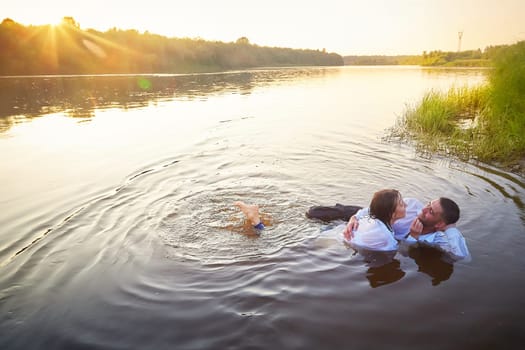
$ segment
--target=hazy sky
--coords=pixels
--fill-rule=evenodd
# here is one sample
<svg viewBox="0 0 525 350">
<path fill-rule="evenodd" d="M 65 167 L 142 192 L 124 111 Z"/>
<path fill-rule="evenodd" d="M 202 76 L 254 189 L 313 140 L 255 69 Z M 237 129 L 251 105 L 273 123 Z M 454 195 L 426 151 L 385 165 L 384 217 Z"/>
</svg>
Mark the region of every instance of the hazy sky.
<svg viewBox="0 0 525 350">
<path fill-rule="evenodd" d="M 510 44 L 525 39 L 525 0 L 325 0 L 321 1 L 295 0 L 153 0 L 142 1 L 122 0 L 93 0 L 85 1 L 63 0 L 2 0 L 0 11 L 2 18 L 8 17 L 22 24 L 47 24 L 58 23 L 63 16 L 72 16 L 79 24 L 82 29 L 92 28 L 103 31 L 113 27 L 125 29 L 135 29 L 172 37 L 186 37 L 231 42 L 245 35 L 252 43 L 264 46 L 322 49 L 344 55 L 363 54 L 420 54 L 425 50 L 457 51 L 458 45 L 458 32 L 463 31 L 461 50 L 484 48 L 489 45 Z"/>
</svg>

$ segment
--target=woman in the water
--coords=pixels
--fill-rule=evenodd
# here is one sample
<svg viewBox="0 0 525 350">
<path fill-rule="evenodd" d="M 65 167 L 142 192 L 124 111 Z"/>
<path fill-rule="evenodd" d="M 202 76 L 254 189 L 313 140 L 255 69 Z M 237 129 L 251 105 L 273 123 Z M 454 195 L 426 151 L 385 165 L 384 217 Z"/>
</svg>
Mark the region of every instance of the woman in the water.
<svg viewBox="0 0 525 350">
<path fill-rule="evenodd" d="M 378 251 L 392 251 L 397 249 L 398 243 L 394 236 L 394 232 L 392 226 L 396 220 L 404 218 L 406 214 L 406 205 L 399 191 L 392 189 L 385 189 L 379 191 L 374 194 L 369 207 L 369 215 L 359 219 L 358 228 L 354 231 L 346 233 L 345 237 L 348 243 L 355 248 L 359 248 Z"/>
</svg>

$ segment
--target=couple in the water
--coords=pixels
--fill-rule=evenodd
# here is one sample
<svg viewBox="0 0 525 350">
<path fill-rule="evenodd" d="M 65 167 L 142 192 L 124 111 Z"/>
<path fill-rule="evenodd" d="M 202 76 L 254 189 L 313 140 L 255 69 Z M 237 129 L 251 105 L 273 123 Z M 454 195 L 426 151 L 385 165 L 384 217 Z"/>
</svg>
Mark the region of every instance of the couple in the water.
<svg viewBox="0 0 525 350">
<path fill-rule="evenodd" d="M 454 225 L 459 220 L 460 211 L 458 205 L 450 199 L 443 197 L 430 201 L 426 206 L 416 199 L 410 198 L 403 199 L 398 190 L 386 189 L 375 192 L 368 208 L 362 208 L 355 206 L 347 206 L 338 204 L 334 206 L 318 206 L 310 208 L 306 213 L 307 217 L 324 221 L 341 220 L 348 221 L 342 232 L 345 242 L 356 249 L 363 249 L 371 251 L 397 251 L 399 242 L 404 242 L 408 244 L 419 243 L 423 245 L 437 248 L 445 253 L 454 260 L 461 260 L 470 256 L 465 240 L 461 233 Z M 238 201 L 233 204 L 240 209 L 256 230 L 264 230 L 264 224 L 261 220 L 258 206 Z"/>
</svg>

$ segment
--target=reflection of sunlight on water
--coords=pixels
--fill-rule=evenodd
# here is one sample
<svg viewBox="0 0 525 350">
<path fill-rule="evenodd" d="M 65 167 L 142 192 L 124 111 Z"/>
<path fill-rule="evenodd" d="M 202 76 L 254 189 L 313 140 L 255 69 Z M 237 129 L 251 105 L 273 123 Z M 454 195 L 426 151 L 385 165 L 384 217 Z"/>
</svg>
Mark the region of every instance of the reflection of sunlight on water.
<svg viewBox="0 0 525 350">
<path fill-rule="evenodd" d="M 77 120 L 69 118 L 62 113 L 55 113 L 45 115 L 41 118 L 36 119 L 33 123 L 18 124 L 16 129 L 11 130 L 10 134 L 15 137 L 20 138 L 20 141 L 29 145 L 42 149 L 57 149 L 65 147 L 75 147 L 80 146 L 79 136 L 82 131 L 82 127 L 78 125 Z"/>
</svg>

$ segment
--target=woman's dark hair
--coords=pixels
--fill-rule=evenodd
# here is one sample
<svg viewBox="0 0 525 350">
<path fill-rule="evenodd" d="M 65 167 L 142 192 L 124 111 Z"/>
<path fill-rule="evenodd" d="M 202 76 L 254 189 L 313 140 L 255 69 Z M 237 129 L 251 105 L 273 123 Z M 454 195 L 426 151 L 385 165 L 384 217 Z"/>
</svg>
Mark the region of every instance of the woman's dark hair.
<svg viewBox="0 0 525 350">
<path fill-rule="evenodd" d="M 442 214 L 441 216 L 443 220 L 447 225 L 456 223 L 459 219 L 460 215 L 460 210 L 458 205 L 452 200 L 448 198 L 443 197 L 439 197 L 439 202 L 442 208 Z"/>
<path fill-rule="evenodd" d="M 370 206 L 370 216 L 380 220 L 389 227 L 392 216 L 396 209 L 400 195 L 399 191 L 392 189 L 386 189 L 375 192 L 371 201 Z"/>
</svg>

